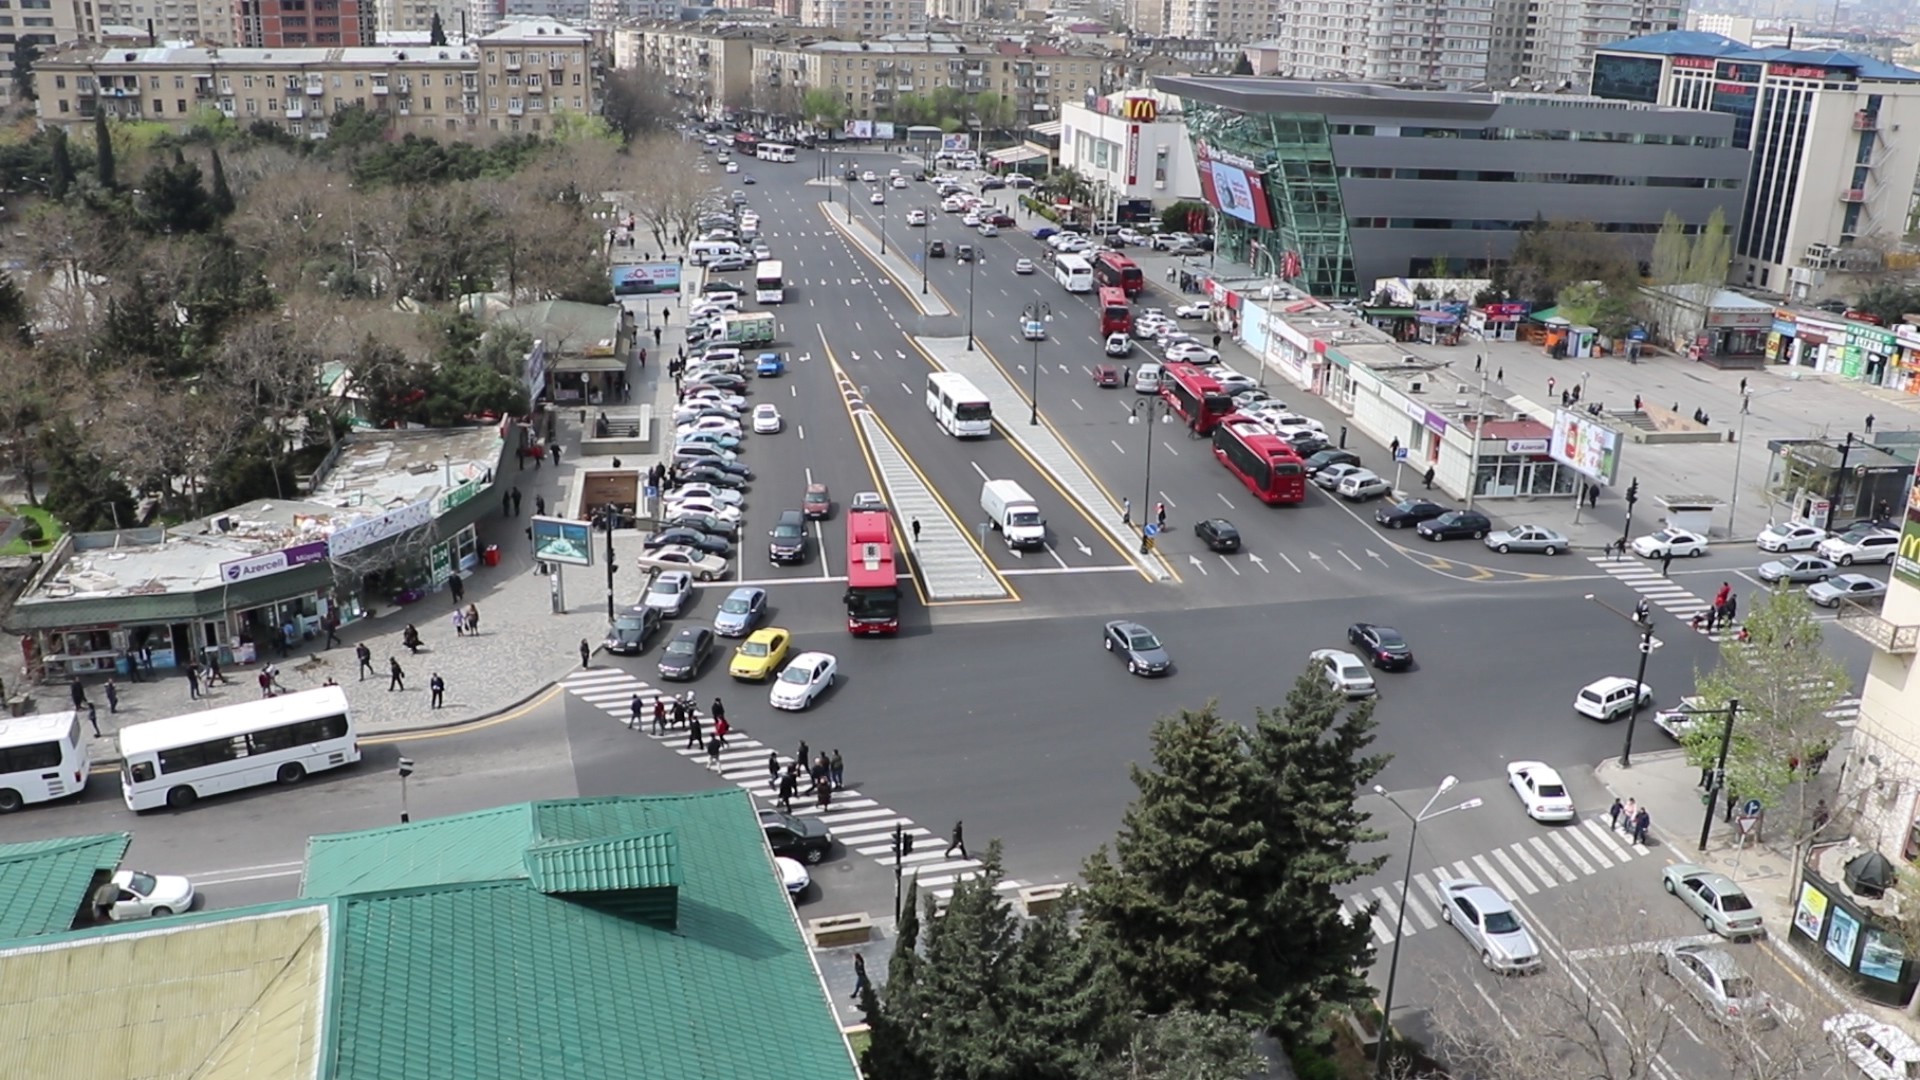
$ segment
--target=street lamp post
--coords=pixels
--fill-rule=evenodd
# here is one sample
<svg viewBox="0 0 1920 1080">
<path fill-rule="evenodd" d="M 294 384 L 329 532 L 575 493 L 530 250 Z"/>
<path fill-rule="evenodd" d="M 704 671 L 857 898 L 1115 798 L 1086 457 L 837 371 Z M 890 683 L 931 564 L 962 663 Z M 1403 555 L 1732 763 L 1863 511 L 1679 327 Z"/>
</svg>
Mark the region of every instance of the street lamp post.
<svg viewBox="0 0 1920 1080">
<path fill-rule="evenodd" d="M 1729 503 L 1729 536 L 1734 535 L 1734 522 L 1739 490 L 1739 480 L 1745 445 L 1744 433 L 1751 402 L 1755 398 L 1775 394 L 1791 392 L 1792 387 L 1782 387 L 1756 392 L 1752 391 L 1743 393 L 1736 439 L 1736 458 L 1733 473 L 1733 483 Z"/>
<path fill-rule="evenodd" d="M 1049 304 L 1038 299 L 1024 307 L 1022 331 L 1031 339 L 1033 345 L 1030 403 L 1030 425 L 1038 425 L 1037 391 L 1039 366 L 1038 361 L 1038 351 L 1047 324 L 1051 323 L 1053 315 Z M 1041 324 L 1040 332 L 1036 335 L 1030 326 L 1035 323 Z"/>
<path fill-rule="evenodd" d="M 1411 825 L 1407 855 L 1398 907 L 1387 983 L 1383 1000 L 1380 1027 L 1376 1035 L 1374 1070 L 1376 1080 L 1386 1080 L 1387 1048 L 1391 1027 L 1390 1019 L 1397 976 L 1397 964 L 1404 931 L 1404 924 L 1417 841 L 1418 828 L 1422 823 L 1452 812 L 1477 808 L 1483 803 L 1478 797 L 1435 811 L 1434 804 L 1457 784 L 1457 776 L 1447 775 L 1419 813 L 1410 813 L 1380 785 L 1373 785 L 1373 791 L 1406 817 Z"/>
<path fill-rule="evenodd" d="M 1139 423 L 1143 409 L 1148 421 L 1145 432 L 1145 459 L 1143 479 L 1143 498 L 1141 504 L 1141 541 L 1140 550 L 1142 554 L 1148 553 L 1152 546 L 1150 537 L 1147 532 L 1148 514 L 1147 507 L 1151 505 L 1151 465 L 1153 438 L 1152 421 L 1157 407 L 1161 423 L 1170 422 L 1170 408 L 1162 398 L 1154 397 L 1136 400 L 1129 410 L 1128 424 Z"/>
<path fill-rule="evenodd" d="M 1264 298 L 1270 302 L 1274 297 L 1277 280 L 1277 261 L 1273 253 L 1261 241 L 1250 241 L 1250 251 L 1266 258 L 1268 266 L 1268 284 Z M 1263 390 L 1267 373 L 1267 363 L 1264 354 L 1259 359 L 1260 370 L 1257 388 Z M 1257 275 L 1258 267 L 1257 261 L 1253 267 Z M 1467 509 L 1471 509 L 1470 495 Z"/>
<path fill-rule="evenodd" d="M 1705 810 L 1698 843 L 1698 851 L 1706 852 L 1716 804 L 1720 792 L 1726 785 L 1726 764 L 1729 754 L 1735 720 L 1740 707 L 1740 701 L 1736 698 L 1729 700 L 1724 709 L 1711 711 L 1724 712 L 1725 716 L 1720 747 L 1715 767 L 1706 786 Z M 1706 715 L 1707 710 L 1693 715 Z"/>
<path fill-rule="evenodd" d="M 968 259 L 969 270 L 968 283 L 967 316 L 967 340 L 966 351 L 973 351 L 975 347 L 974 314 L 974 272 L 981 254 L 977 252 Z"/>
<path fill-rule="evenodd" d="M 397 774 L 400 780 L 400 789 L 401 811 L 400 820 L 402 824 L 410 823 L 410 814 L 408 806 L 408 799 L 407 782 L 414 770 L 414 763 L 411 758 L 402 756 L 398 760 Z"/>
<path fill-rule="evenodd" d="M 886 252 L 886 208 L 884 202 L 880 207 L 878 214 L 880 237 L 880 254 L 883 259 Z"/>
<path fill-rule="evenodd" d="M 1622 768 L 1631 768 L 1631 755 L 1640 702 L 1639 697 L 1644 681 L 1648 659 L 1653 649 L 1654 629 L 1650 607 L 1642 607 L 1646 614 L 1644 618 L 1621 612 L 1589 592 L 1584 598 L 1601 606 L 1613 614 L 1631 622 L 1641 630 L 1641 639 L 1638 646 L 1639 656 L 1635 681 L 1635 698 L 1629 710 L 1625 738 L 1619 763 Z"/>
<path fill-rule="evenodd" d="M 615 512 L 610 504 L 604 511 L 604 519 L 606 527 L 605 558 L 607 582 L 606 597 L 608 619 L 610 626 L 616 617 L 615 598 L 615 575 L 618 569 L 615 559 L 614 544 Z"/>
<path fill-rule="evenodd" d="M 929 257 L 931 230 L 931 222 L 934 218 L 931 210 L 923 212 L 926 218 L 922 233 L 923 247 L 921 264 L 923 273 L 922 286 L 922 296 L 928 296 L 930 263 Z"/>
</svg>

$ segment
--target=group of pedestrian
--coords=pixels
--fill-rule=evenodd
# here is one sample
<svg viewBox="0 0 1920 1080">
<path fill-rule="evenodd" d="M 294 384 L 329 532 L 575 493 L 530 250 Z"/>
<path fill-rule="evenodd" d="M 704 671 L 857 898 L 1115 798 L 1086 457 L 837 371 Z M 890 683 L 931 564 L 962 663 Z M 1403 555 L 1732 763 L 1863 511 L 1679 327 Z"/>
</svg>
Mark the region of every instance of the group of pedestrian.
<svg viewBox="0 0 1920 1080">
<path fill-rule="evenodd" d="M 1696 626 L 1703 625 L 1709 633 L 1722 626 L 1730 626 L 1737 616 L 1737 598 L 1731 589 L 1730 583 L 1723 581 L 1708 609 L 1695 615 L 1693 621 Z"/>
<path fill-rule="evenodd" d="M 1610 808 L 1610 827 L 1615 831 L 1626 831 L 1632 843 L 1644 846 L 1647 842 L 1648 831 L 1650 827 L 1650 813 L 1631 798 L 1624 800 L 1616 797 Z"/>
<path fill-rule="evenodd" d="M 452 613 L 452 622 L 457 636 L 479 636 L 479 616 L 476 605 L 468 604 L 464 609 L 456 608 Z"/>
<path fill-rule="evenodd" d="M 502 494 L 503 516 L 510 518 L 520 516 L 522 497 L 519 487 L 515 486 Z"/>
</svg>

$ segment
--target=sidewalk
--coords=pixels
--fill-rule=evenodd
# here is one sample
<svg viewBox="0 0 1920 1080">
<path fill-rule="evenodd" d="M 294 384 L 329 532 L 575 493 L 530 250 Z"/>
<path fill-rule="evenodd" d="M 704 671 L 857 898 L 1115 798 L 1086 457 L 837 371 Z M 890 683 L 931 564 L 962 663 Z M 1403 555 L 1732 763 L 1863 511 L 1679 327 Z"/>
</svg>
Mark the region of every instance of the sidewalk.
<svg viewBox="0 0 1920 1080">
<path fill-rule="evenodd" d="M 583 638 L 597 650 L 607 628 L 605 565 L 564 569 L 565 614 L 551 613 L 550 578 L 535 573 L 525 530 L 537 496 L 546 498 L 550 512 L 562 512 L 579 469 L 611 468 L 611 458 L 577 456 L 582 431 L 578 407 L 553 410 L 556 437 L 567 450 L 559 467 L 527 468 L 502 474 L 497 485 L 502 493 L 517 487 L 523 495 L 522 515 L 511 519 L 495 509 L 478 526 L 481 546 L 498 544 L 502 558 L 499 567 L 480 566 L 464 576 L 464 604 L 476 605 L 481 619 L 478 635 L 456 636 L 450 623 L 455 602 L 444 588 L 409 606 L 379 605 L 372 616 L 340 629 L 341 645 L 324 649 L 324 638 L 304 643 L 284 659 L 275 653 L 265 658 L 281 667 L 280 685 L 290 692 L 314 688 L 333 678 L 344 688 L 361 732 L 386 735 L 473 722 L 503 713 L 530 701 L 579 664 L 578 645 Z M 118 761 L 114 735 L 121 726 L 258 699 L 257 664 L 223 669 L 232 684 L 203 689 L 200 701 L 191 700 L 184 673 L 161 673 L 157 681 L 136 683 L 116 678 L 120 708 L 110 713 L 101 680 L 86 682 L 88 698 L 96 705 L 101 737 L 91 740 L 90 753 L 97 766 Z M 638 552 L 639 530 L 619 530 L 613 535 L 618 565 L 614 593 L 616 605 L 632 604 L 644 587 L 649 573 L 625 554 Z M 659 361 L 630 371 L 635 406 L 652 402 L 662 423 L 671 416 L 672 385 Z M 37 712 L 63 711 L 70 704 L 66 685 L 54 684 L 32 688 Z M 658 349 L 646 334 L 650 357 L 674 351 L 682 335 L 677 322 L 668 324 Z M 357 678 L 354 648 L 363 641 L 370 647 L 375 675 Z M 436 672 L 446 681 L 445 707 L 430 710 L 428 680 Z M 405 673 L 405 690 L 388 692 L 388 657 L 397 657 Z M 409 622 L 419 630 L 424 645 L 418 655 L 408 654 L 399 637 Z M 622 468 L 646 468 L 658 455 L 622 458 Z"/>
</svg>

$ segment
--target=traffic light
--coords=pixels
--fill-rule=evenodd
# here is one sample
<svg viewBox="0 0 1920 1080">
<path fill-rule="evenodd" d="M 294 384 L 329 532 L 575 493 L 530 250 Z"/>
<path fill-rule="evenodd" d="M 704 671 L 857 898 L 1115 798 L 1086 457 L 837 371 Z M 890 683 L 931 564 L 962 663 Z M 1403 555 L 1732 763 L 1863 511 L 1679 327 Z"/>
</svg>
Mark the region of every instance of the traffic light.
<svg viewBox="0 0 1920 1080">
<path fill-rule="evenodd" d="M 1625 500 L 1629 507 L 1637 502 L 1638 494 L 1638 482 L 1637 477 L 1631 481 L 1628 489 L 1625 495 Z"/>
<path fill-rule="evenodd" d="M 912 853 L 914 842 L 914 836 L 906 832 L 903 826 L 897 824 L 894 829 L 891 843 L 892 851 L 896 860 L 902 859 Z"/>
</svg>

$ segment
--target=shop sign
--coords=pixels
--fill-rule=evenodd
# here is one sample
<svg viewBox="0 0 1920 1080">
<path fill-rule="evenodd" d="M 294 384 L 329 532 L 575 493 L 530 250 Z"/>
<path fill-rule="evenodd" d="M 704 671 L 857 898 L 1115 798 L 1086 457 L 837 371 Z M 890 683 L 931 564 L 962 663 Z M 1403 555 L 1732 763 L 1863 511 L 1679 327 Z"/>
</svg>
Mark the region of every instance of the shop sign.
<svg viewBox="0 0 1920 1080">
<path fill-rule="evenodd" d="M 481 484 L 470 482 L 464 482 L 459 486 L 447 492 L 440 497 L 440 505 L 437 513 L 445 514 L 471 500 L 480 490 Z"/>
<path fill-rule="evenodd" d="M 1908 490 L 1908 503 L 1903 523 L 1902 536 L 1896 553 L 1893 574 L 1910 585 L 1920 587 L 1920 484 L 1910 484 Z M 1920 466 L 1916 466 L 1915 479 L 1920 482 Z"/>
<path fill-rule="evenodd" d="M 1505 453 L 1511 455 L 1539 455 L 1548 453 L 1550 441 L 1546 436 L 1536 438 L 1511 438 L 1505 440 Z"/>
<path fill-rule="evenodd" d="M 329 546 L 326 540 L 307 543 L 242 559 L 220 563 L 220 575 L 224 584 L 231 585 L 317 562 L 324 561 L 327 557 Z"/>
<path fill-rule="evenodd" d="M 1673 67 L 1677 69 L 1686 69 L 1712 71 L 1716 69 L 1716 62 L 1713 58 L 1686 56 L 1674 56 L 1671 61 Z"/>
<path fill-rule="evenodd" d="M 1518 322 L 1526 318 L 1530 313 L 1531 303 L 1521 302 L 1490 303 L 1482 309 L 1490 321 L 1501 322 Z"/>
<path fill-rule="evenodd" d="M 1408 417 L 1421 423 L 1431 432 L 1444 436 L 1448 428 L 1448 424 L 1445 418 L 1415 402 L 1403 400 L 1402 405 L 1403 411 Z"/>
<path fill-rule="evenodd" d="M 413 529 L 427 525 L 433 522 L 435 499 L 425 499 L 355 523 L 336 530 L 331 534 L 328 544 L 331 554 L 336 557 L 346 555 Z"/>
<path fill-rule="evenodd" d="M 444 584 L 452 575 L 452 542 L 448 541 L 435 545 L 430 552 L 430 575 L 433 585 Z"/>
<path fill-rule="evenodd" d="M 1778 78 L 1802 79 L 1817 81 L 1825 81 L 1829 76 L 1828 70 L 1823 67 L 1785 63 L 1773 63 L 1768 65 L 1768 74 Z"/>
<path fill-rule="evenodd" d="M 1772 326 L 1774 316 L 1768 310 L 1712 309 L 1707 313 L 1707 326 L 1718 328 L 1768 328 Z"/>
<path fill-rule="evenodd" d="M 1920 349 L 1920 328 L 1911 324 L 1903 323 L 1895 328 L 1894 332 L 1896 340 L 1901 346 L 1911 349 Z"/>
<path fill-rule="evenodd" d="M 1776 314 L 1771 323 L 1772 332 L 1789 337 L 1794 335 L 1796 328 L 1795 322 L 1791 319 L 1782 319 Z"/>
<path fill-rule="evenodd" d="M 1890 351 L 1894 342 L 1894 335 L 1884 329 L 1865 324 L 1849 323 L 1846 332 L 1846 340 L 1849 347 L 1864 348 L 1875 352 L 1884 353 Z"/>
</svg>

